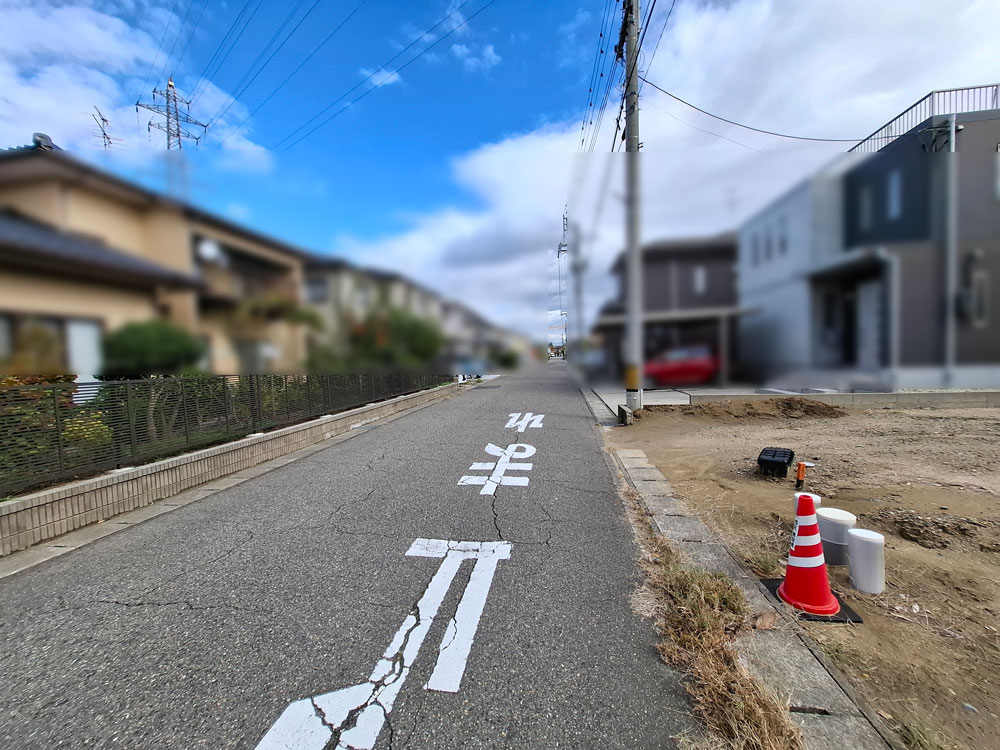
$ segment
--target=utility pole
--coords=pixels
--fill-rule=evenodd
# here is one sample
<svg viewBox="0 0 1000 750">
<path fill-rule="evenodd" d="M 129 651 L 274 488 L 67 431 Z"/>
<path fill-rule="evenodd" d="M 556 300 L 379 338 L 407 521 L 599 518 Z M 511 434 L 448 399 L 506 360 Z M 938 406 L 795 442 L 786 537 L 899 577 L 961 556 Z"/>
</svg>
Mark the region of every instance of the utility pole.
<svg viewBox="0 0 1000 750">
<path fill-rule="evenodd" d="M 638 0 L 625 0 L 623 26 L 626 77 L 625 81 L 626 197 L 626 334 L 625 369 L 626 406 L 634 411 L 643 407 L 642 383 L 643 359 L 643 314 L 642 263 L 640 243 L 639 159 L 638 104 L 638 40 L 640 13 Z"/>
<path fill-rule="evenodd" d="M 585 349 L 586 331 L 584 320 L 583 287 L 583 278 L 587 264 L 582 252 L 582 239 L 578 225 L 574 222 L 570 224 L 568 240 L 570 259 L 570 268 L 573 278 L 574 317 L 577 340 L 574 350 L 574 357 L 577 364 L 582 364 L 582 355 Z"/>
<path fill-rule="evenodd" d="M 568 360 L 568 322 L 564 302 L 563 286 L 562 263 L 562 257 L 567 254 L 568 248 L 565 236 L 565 226 L 566 218 L 564 214 L 564 232 L 563 239 L 559 244 L 557 248 L 558 293 L 559 303 L 559 312 L 561 320 L 562 334 L 562 345 L 564 358 Z"/>
</svg>

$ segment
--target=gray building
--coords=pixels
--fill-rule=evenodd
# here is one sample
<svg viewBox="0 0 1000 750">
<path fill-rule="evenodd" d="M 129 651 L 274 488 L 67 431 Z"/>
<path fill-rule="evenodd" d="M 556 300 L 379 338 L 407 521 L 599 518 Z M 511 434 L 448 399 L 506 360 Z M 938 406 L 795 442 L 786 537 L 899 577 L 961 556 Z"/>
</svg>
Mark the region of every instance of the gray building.
<svg viewBox="0 0 1000 750">
<path fill-rule="evenodd" d="M 886 388 L 999 385 L 1000 381 L 1000 312 L 995 281 L 1000 273 L 1000 114 L 997 85 L 932 92 L 853 148 L 852 152 L 797 186 L 745 223 L 740 231 L 739 290 L 741 303 L 757 310 L 740 321 L 739 338 L 751 374 L 782 387 Z"/>
<path fill-rule="evenodd" d="M 665 240 L 644 245 L 642 252 L 644 350 L 646 360 L 652 359 L 672 348 L 706 346 L 719 356 L 722 381 L 728 379 L 732 364 L 737 361 L 735 346 L 735 320 L 739 316 L 734 271 L 737 249 L 735 233 L 716 236 Z M 617 282 L 617 295 L 601 308 L 593 332 L 599 337 L 612 373 L 617 376 L 622 370 L 624 331 L 624 303 L 627 291 L 624 254 L 620 254 L 610 270 Z"/>
</svg>

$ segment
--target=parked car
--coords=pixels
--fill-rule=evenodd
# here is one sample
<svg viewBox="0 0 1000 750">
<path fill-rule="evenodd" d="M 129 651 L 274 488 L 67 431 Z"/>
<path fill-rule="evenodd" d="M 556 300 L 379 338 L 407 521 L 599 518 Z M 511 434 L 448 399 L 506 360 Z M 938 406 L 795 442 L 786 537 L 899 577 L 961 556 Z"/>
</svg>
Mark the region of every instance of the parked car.
<svg viewBox="0 0 1000 750">
<path fill-rule="evenodd" d="M 644 368 L 644 387 L 706 384 L 714 381 L 719 371 L 719 361 L 708 346 L 691 346 L 669 349 L 653 359 L 646 362 Z"/>
</svg>

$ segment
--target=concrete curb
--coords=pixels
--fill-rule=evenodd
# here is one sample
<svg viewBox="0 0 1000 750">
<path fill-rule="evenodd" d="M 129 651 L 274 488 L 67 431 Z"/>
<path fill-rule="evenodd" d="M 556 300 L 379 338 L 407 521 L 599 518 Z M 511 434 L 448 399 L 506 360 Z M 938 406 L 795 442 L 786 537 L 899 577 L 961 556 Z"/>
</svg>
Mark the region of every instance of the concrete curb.
<svg viewBox="0 0 1000 750">
<path fill-rule="evenodd" d="M 61 501 L 71 507 L 83 507 L 82 492 L 111 501 L 102 507 L 76 516 L 77 526 L 67 527 L 54 522 L 49 528 L 49 535 L 24 548 L 12 550 L 0 559 L 0 579 L 65 553 L 115 532 L 191 503 L 260 475 L 476 386 L 465 384 L 449 385 L 402 396 L 300 424 L 145 465 L 128 472 L 82 480 L 0 504 L 0 518 L 5 520 L 27 512 L 34 512 L 43 518 L 46 507 Z M 125 481 L 135 484 L 135 494 L 125 498 Z M 168 482 L 163 470 L 177 471 L 175 482 Z M 194 467 L 186 473 L 177 469 L 178 462 Z M 223 459 L 226 454 L 238 457 L 240 461 Z"/>
<path fill-rule="evenodd" d="M 770 630 L 753 631 L 737 640 L 737 647 L 750 673 L 773 687 L 788 700 L 793 718 L 802 728 L 808 750 L 825 750 L 831 747 L 849 747 L 853 750 L 901 750 L 903 746 L 890 730 L 882 724 L 820 651 L 786 609 L 777 605 L 757 578 L 751 576 L 731 554 L 721 539 L 680 500 L 674 496 L 670 483 L 640 450 L 608 451 L 618 469 L 620 480 L 637 492 L 658 532 L 697 569 L 726 574 L 743 592 L 754 612 L 777 612 L 780 626 Z M 594 393 L 582 392 L 596 419 L 606 419 L 612 412 Z"/>
<path fill-rule="evenodd" d="M 848 409 L 897 408 L 939 408 L 943 409 L 1000 407 L 1000 391 L 944 391 L 877 393 L 801 393 L 793 392 L 778 394 L 747 393 L 743 394 L 721 393 L 688 393 L 677 391 L 676 401 L 666 405 L 695 405 L 716 402 L 753 401 L 768 399 L 793 397 L 811 400 Z M 600 392 L 590 389 L 609 410 L 616 411 L 617 404 L 608 402 Z"/>
</svg>

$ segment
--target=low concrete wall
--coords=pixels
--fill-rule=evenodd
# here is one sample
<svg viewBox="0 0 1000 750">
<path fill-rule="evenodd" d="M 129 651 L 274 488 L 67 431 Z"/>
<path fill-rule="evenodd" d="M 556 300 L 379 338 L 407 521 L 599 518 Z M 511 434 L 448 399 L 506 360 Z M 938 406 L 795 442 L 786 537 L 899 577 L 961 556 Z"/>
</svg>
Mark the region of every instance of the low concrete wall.
<svg viewBox="0 0 1000 750">
<path fill-rule="evenodd" d="M 692 405 L 714 402 L 745 401 L 792 397 L 808 399 L 842 407 L 863 409 L 889 406 L 899 408 L 921 407 L 946 408 L 1000 407 L 1000 391 L 944 391 L 938 392 L 859 393 L 807 394 L 792 393 L 788 394 L 690 394 L 690 401 Z"/>
<path fill-rule="evenodd" d="M 0 557 L 71 531 L 153 503 L 188 489 L 250 467 L 351 430 L 369 422 L 418 406 L 441 400 L 457 392 L 459 384 L 451 384 L 402 396 L 284 428 L 143 465 L 37 492 L 0 504 Z"/>
</svg>

